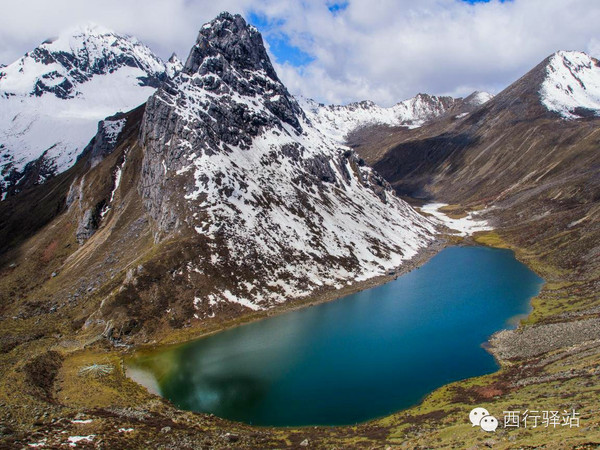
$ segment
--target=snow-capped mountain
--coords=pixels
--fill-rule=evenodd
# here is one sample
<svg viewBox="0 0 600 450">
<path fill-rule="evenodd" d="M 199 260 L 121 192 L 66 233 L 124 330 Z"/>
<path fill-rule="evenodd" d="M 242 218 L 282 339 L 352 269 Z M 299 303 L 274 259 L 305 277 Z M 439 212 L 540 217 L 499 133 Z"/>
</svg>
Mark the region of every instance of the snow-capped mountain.
<svg viewBox="0 0 600 450">
<path fill-rule="evenodd" d="M 370 125 L 404 126 L 410 128 L 416 128 L 431 120 L 441 116 L 463 104 L 463 100 L 445 96 L 434 96 L 426 94 L 419 94 L 413 98 L 402 101 L 390 107 L 382 107 L 371 101 L 356 102 L 346 105 L 326 105 L 318 103 L 311 99 L 298 96 L 298 101 L 311 121 L 324 133 L 342 142 L 349 133 L 359 128 Z M 475 92 L 465 99 L 469 107 L 477 107 L 490 100 L 494 96 L 483 92 Z"/>
<path fill-rule="evenodd" d="M 119 111 L 129 110 L 144 102 L 167 76 L 165 64 L 144 45 L 134 38 L 120 35 L 96 25 L 89 25 L 67 31 L 55 39 L 50 39 L 12 64 L 0 69 L 0 190 L 4 196 L 8 193 L 18 191 L 23 184 L 35 184 L 70 167 L 96 132 L 98 121 Z M 25 167 L 38 167 L 33 173 L 26 173 Z"/>
<path fill-rule="evenodd" d="M 575 51 L 559 51 L 549 58 L 546 65 L 546 75 L 539 91 L 543 105 L 549 110 L 557 113 L 566 119 L 575 119 L 593 114 L 597 116 L 600 112 L 600 62 L 584 53 Z"/>
<path fill-rule="evenodd" d="M 224 305 L 261 309 L 289 299 L 306 296 L 318 288 L 337 286 L 382 274 L 410 258 L 431 241 L 435 232 L 433 225 L 394 195 L 389 185 L 368 167 L 348 148 L 341 145 L 314 126 L 277 76 L 264 47 L 260 33 L 240 16 L 225 13 L 203 26 L 183 69 L 148 100 L 140 138 L 144 153 L 140 186 L 146 209 L 154 220 L 156 242 L 189 231 L 199 249 L 197 257 L 184 265 L 189 277 L 196 277 L 195 306 L 199 312 L 216 311 Z"/>
</svg>

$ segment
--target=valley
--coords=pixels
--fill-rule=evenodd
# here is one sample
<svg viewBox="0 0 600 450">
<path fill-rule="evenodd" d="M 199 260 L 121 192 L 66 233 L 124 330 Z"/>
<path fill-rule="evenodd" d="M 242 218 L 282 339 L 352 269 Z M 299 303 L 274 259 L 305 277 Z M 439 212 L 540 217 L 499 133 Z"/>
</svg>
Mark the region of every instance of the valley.
<svg viewBox="0 0 600 450">
<path fill-rule="evenodd" d="M 271 65 L 259 32 L 240 16 L 225 13 L 203 26 L 185 64 L 156 61 L 141 44 L 103 32 L 123 48 L 107 57 L 117 72 L 133 65 L 157 76 L 150 84 L 145 74 L 135 72 L 135 90 L 148 101 L 137 108 L 137 98 L 91 120 L 98 134 L 68 147 L 73 153 L 45 153 L 46 141 L 17 163 L 18 148 L 0 141 L 11 163 L 4 165 L 0 219 L 0 445 L 19 448 L 34 444 L 44 448 L 92 447 L 117 448 L 185 448 L 380 447 L 402 445 L 408 448 L 489 446 L 505 448 L 533 446 L 593 448 L 600 439 L 598 363 L 600 356 L 599 288 L 600 159 L 595 80 L 600 80 L 600 62 L 580 52 L 557 52 L 496 96 L 479 92 L 462 99 L 421 95 L 386 109 L 369 102 L 330 107 L 290 95 Z M 353 294 L 360 296 L 415 275 L 447 251 L 481 251 L 475 245 L 514 251 L 515 257 L 546 281 L 517 327 L 491 336 L 488 349 L 499 364 L 430 385 L 421 403 L 356 425 L 283 428 L 254 426 L 179 409 L 128 378 L 124 361 L 140 349 L 150 351 L 252 322 L 259 327 L 292 314 L 314 316 L 339 304 L 326 302 Z M 500 428 L 492 435 L 470 426 L 468 411 L 483 404 L 502 422 L 504 410 L 577 410 L 581 415 L 581 428 Z M 51 84 L 40 94 L 43 104 L 71 92 Z M 509 314 L 473 341 L 475 348 L 503 325 Z M 86 93 L 86 79 L 107 75 L 80 69 L 80 91 Z M 50 64 L 60 75 L 65 49 L 55 42 L 60 47 Z M 10 70 L 1 68 L 0 89 L 7 93 Z M 130 62 L 129 52 L 156 66 Z M 40 100 L 24 90 L 24 103 Z M 444 208 L 423 205 L 445 202 Z"/>
</svg>

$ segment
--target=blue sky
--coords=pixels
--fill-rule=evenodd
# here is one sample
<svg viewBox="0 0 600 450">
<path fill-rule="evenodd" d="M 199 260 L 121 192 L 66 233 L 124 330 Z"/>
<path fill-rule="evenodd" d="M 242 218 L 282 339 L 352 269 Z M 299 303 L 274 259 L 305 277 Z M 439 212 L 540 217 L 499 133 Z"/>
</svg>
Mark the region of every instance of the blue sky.
<svg viewBox="0 0 600 450">
<path fill-rule="evenodd" d="M 464 96 L 475 90 L 498 92 L 557 50 L 581 50 L 600 57 L 600 1 L 596 0 L 302 0 L 153 0 L 144 0 L 142 8 L 137 0 L 104 0 L 100 2 L 83 2 L 79 0 L 22 0 L 5 7 L 0 18 L 0 63 L 10 63 L 49 37 L 58 35 L 63 29 L 91 21 L 124 33 L 136 36 L 166 60 L 173 50 L 185 61 L 201 26 L 224 10 L 243 15 L 262 32 L 278 73 L 290 91 L 330 103 L 340 103 L 368 99 L 383 105 L 389 105 L 423 92 L 438 95 Z"/>
<path fill-rule="evenodd" d="M 283 64 L 287 63 L 296 67 L 301 67 L 313 61 L 315 58 L 302 51 L 299 47 L 292 45 L 289 37 L 285 34 L 276 30 L 283 24 L 279 21 L 270 21 L 266 16 L 255 12 L 250 12 L 247 17 L 247 21 L 258 28 L 263 35 L 264 40 L 266 40 L 270 51 L 278 63 Z"/>
<path fill-rule="evenodd" d="M 268 44 L 270 51 L 278 63 L 282 64 L 286 63 L 296 67 L 302 67 L 312 62 L 315 58 L 310 55 L 291 43 L 289 36 L 276 31 L 282 23 L 272 22 L 265 16 L 252 11 L 248 14 L 247 18 L 248 22 L 254 25 L 260 30 Z M 327 8 L 333 16 L 336 16 L 344 11 L 349 5 L 349 1 L 327 3 Z M 478 3 L 488 3 L 492 0 L 458 0 L 472 5 Z M 508 0 L 497 0 L 502 3 Z"/>
</svg>

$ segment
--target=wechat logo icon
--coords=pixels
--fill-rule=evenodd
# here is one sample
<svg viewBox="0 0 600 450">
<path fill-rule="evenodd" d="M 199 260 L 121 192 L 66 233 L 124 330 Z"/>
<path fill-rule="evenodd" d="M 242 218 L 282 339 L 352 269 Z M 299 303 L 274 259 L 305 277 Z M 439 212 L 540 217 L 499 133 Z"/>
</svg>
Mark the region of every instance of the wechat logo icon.
<svg viewBox="0 0 600 450">
<path fill-rule="evenodd" d="M 477 407 L 470 411 L 469 419 L 473 426 L 480 426 L 484 431 L 489 432 L 493 432 L 497 429 L 498 425 L 498 420 L 494 417 L 490 415 L 488 411 L 485 408 Z"/>
</svg>

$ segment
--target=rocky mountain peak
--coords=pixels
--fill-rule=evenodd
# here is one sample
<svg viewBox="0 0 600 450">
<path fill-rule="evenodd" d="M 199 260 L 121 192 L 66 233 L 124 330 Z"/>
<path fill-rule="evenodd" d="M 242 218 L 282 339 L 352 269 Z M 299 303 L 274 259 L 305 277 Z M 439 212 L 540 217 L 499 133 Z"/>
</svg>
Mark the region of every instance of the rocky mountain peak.
<svg viewBox="0 0 600 450">
<path fill-rule="evenodd" d="M 164 64 L 150 49 L 133 37 L 120 35 L 109 29 L 93 24 L 87 24 L 66 30 L 57 37 L 48 39 L 14 63 L 2 69 L 0 73 L 0 91 L 4 96 L 19 95 L 30 95 L 41 96 L 45 94 L 53 94 L 61 99 L 72 98 L 79 94 L 78 86 L 91 80 L 94 76 L 112 73 L 122 68 L 139 69 L 138 83 L 143 86 L 157 87 L 164 78 L 165 70 Z"/>
<path fill-rule="evenodd" d="M 247 24 L 242 16 L 223 12 L 215 19 L 203 25 L 198 35 L 196 43 L 192 49 L 184 67 L 185 73 L 192 74 L 198 72 L 203 75 L 210 72 L 226 70 L 222 65 L 228 65 L 237 70 L 244 71 L 264 71 L 268 77 L 277 82 L 279 80 L 267 54 L 261 35 L 255 27 Z"/>
<path fill-rule="evenodd" d="M 575 119 L 583 117 L 600 115 L 600 61 L 582 52 L 574 51 L 558 51 L 545 60 L 545 75 L 539 91 L 542 103 L 548 110 L 556 113 L 566 119 Z"/>
<path fill-rule="evenodd" d="M 55 38 L 48 39 L 13 63 L 0 69 L 0 191 L 2 198 L 20 191 L 26 186 L 38 184 L 69 168 L 96 133 L 99 121 L 120 111 L 128 111 L 142 104 L 167 78 L 167 67 L 149 48 L 133 37 L 121 35 L 98 25 L 88 24 L 67 30 Z"/>
<path fill-rule="evenodd" d="M 194 295 L 196 308 L 215 310 L 237 304 L 250 309 L 266 308 L 290 298 L 305 296 L 324 286 L 340 286 L 353 276 L 366 278 L 386 272 L 412 256 L 432 238 L 434 227 L 393 194 L 390 186 L 360 160 L 353 151 L 323 133 L 310 121 L 277 76 L 266 53 L 260 33 L 240 17 L 225 13 L 203 26 L 182 71 L 148 100 L 139 140 L 144 151 L 139 189 L 152 222 L 156 243 L 167 242 L 172 236 L 186 236 L 199 254 L 184 264 L 194 273 L 212 272 L 210 286 L 204 281 Z M 285 287 L 277 280 L 286 278 Z"/>
<path fill-rule="evenodd" d="M 172 78 L 183 69 L 183 64 L 174 51 L 165 65 L 167 74 L 169 78 Z"/>
<path fill-rule="evenodd" d="M 382 107 L 371 101 L 365 100 L 344 105 L 324 105 L 300 96 L 298 100 L 312 123 L 325 134 L 340 142 L 345 142 L 349 134 L 361 128 L 374 125 L 397 126 L 412 128 L 417 128 L 430 121 L 447 113 L 459 103 L 459 99 L 432 95 L 420 93 L 413 97 L 389 107 Z"/>
<path fill-rule="evenodd" d="M 248 24 L 241 16 L 224 13 L 202 26 L 195 44 L 192 48 L 183 69 L 159 95 L 177 103 L 180 116 L 208 115 L 215 124 L 206 132 L 212 136 L 216 130 L 214 139 L 230 145 L 248 146 L 250 136 L 256 136 L 262 129 L 279 121 L 289 125 L 298 133 L 302 132 L 301 120 L 305 116 L 298 104 L 278 78 L 267 54 L 261 35 L 256 28 Z"/>
</svg>

